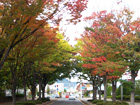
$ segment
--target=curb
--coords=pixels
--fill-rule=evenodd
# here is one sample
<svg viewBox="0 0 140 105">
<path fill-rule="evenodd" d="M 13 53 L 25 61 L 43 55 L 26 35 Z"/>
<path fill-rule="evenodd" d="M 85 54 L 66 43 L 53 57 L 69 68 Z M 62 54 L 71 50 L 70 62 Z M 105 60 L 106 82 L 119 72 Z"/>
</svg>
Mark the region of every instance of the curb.
<svg viewBox="0 0 140 105">
<path fill-rule="evenodd" d="M 85 105 L 91 105 L 86 102 L 82 100 L 80 101 Z"/>
<path fill-rule="evenodd" d="M 83 105 L 86 105 L 83 101 L 77 98 Z"/>
<path fill-rule="evenodd" d="M 49 102 L 47 102 L 41 105 L 49 105 L 55 102 L 57 100 L 53 100 Z"/>
<path fill-rule="evenodd" d="M 85 105 L 95 105 L 87 101 L 81 100 L 79 98 L 79 102 L 80 100 L 82 104 Z"/>
</svg>

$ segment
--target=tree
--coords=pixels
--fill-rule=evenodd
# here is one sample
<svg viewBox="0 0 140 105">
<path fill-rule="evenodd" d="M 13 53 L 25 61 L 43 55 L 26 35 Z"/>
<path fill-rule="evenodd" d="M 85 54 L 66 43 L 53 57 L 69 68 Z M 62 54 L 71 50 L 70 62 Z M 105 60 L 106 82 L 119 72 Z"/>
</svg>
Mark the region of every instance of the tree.
<svg viewBox="0 0 140 105">
<path fill-rule="evenodd" d="M 132 16 L 133 12 L 132 12 L 128 9 L 125 8 L 123 12 L 120 15 L 119 19 L 122 19 L 123 15 L 127 20 L 122 20 L 124 24 L 123 25 L 124 29 L 121 29 L 125 32 L 122 34 L 124 34 L 122 38 L 121 39 L 121 43 L 122 43 L 121 47 L 123 51 L 122 56 L 127 63 L 127 67 L 128 67 L 127 71 L 131 72 L 131 79 L 132 85 L 131 89 L 132 87 L 131 94 L 131 104 L 134 105 L 135 99 L 135 79 L 138 73 L 140 67 L 139 64 L 140 63 L 139 60 L 139 47 L 140 49 L 139 45 L 139 41 L 140 37 L 139 38 L 140 27 L 139 22 L 140 24 L 140 19 L 134 20 L 132 20 Z"/>
<path fill-rule="evenodd" d="M 49 82 L 52 83 L 58 79 L 61 79 L 65 77 L 70 73 L 71 69 L 70 62 L 71 62 L 70 60 L 72 57 L 72 48 L 68 43 L 65 39 L 64 41 L 64 37 L 61 33 L 57 32 L 57 36 L 55 36 L 59 39 L 58 40 L 55 46 L 53 47 L 49 50 L 47 50 L 48 53 L 45 58 L 40 61 L 40 67 L 39 67 L 41 75 L 42 81 L 42 95 L 44 98 L 45 87 Z M 45 52 L 42 49 L 43 53 Z M 45 53 L 46 55 L 46 52 Z"/>
<path fill-rule="evenodd" d="M 93 21 L 93 24 L 91 24 L 91 27 L 87 27 L 81 39 L 84 43 L 83 46 L 84 50 L 83 50 L 81 55 L 87 59 L 84 60 L 88 62 L 82 66 L 90 69 L 94 69 L 94 74 L 96 73 L 100 73 L 104 78 L 104 87 L 106 87 L 106 81 L 106 76 L 121 76 L 126 69 L 131 72 L 132 81 L 133 87 L 132 85 L 131 100 L 131 104 L 134 104 L 134 93 L 135 77 L 136 77 L 139 70 L 139 19 L 135 20 L 137 21 L 132 21 L 132 16 L 133 12 L 132 12 L 128 9 L 124 8 L 124 9 L 117 13 L 111 12 L 112 13 L 108 13 L 105 11 L 100 11 L 99 13 L 95 13 L 94 12 L 92 16 L 86 18 L 87 22 L 89 19 L 90 23 Z M 104 102 L 106 99 L 106 88 L 105 89 L 104 88 L 105 92 Z M 89 61 L 93 62 L 89 64 Z M 114 86 L 116 86 L 115 83 Z M 115 89 L 114 91 L 117 89 L 113 88 Z"/>
<path fill-rule="evenodd" d="M 31 78 L 35 78 L 30 81 L 33 99 L 34 101 L 35 91 L 35 85 L 36 79 L 35 79 L 37 74 L 36 71 L 37 60 L 42 59 L 37 57 L 39 56 L 37 56 L 40 49 L 38 46 L 40 43 L 41 45 L 41 37 L 45 39 L 46 49 L 48 48 L 47 46 L 51 44 L 53 46 L 49 46 L 51 47 L 55 46 L 52 44 L 57 42 L 57 38 L 54 37 L 56 36 L 55 29 L 52 30 L 50 27 L 45 28 L 47 29 L 48 35 L 46 36 L 42 34 L 44 33 L 40 30 L 39 30 L 29 39 L 27 39 L 23 41 L 14 47 L 7 58 L 7 62 L 9 67 L 11 71 L 12 77 L 13 82 L 12 80 L 13 89 L 12 87 L 13 97 L 13 103 L 14 105 L 16 100 L 15 95 L 16 85 L 19 81 L 17 83 L 17 78 L 19 78 L 18 80 L 22 79 L 25 95 L 25 100 L 27 100 L 26 97 L 26 86 L 28 82 L 27 81 L 27 77 L 29 81 Z M 49 38 L 49 33 L 52 36 L 50 37 Z M 44 44 L 43 42 L 42 46 Z M 27 43 L 24 43 L 25 42 Z M 34 83 L 31 83 L 32 82 Z"/>
<path fill-rule="evenodd" d="M 67 91 L 65 88 L 64 90 L 65 94 Z"/>
<path fill-rule="evenodd" d="M 68 19 L 75 22 L 76 22 L 77 19 L 81 17 L 81 15 L 80 13 L 86 8 L 87 0 L 66 1 L 60 0 L 1 0 L 0 3 L 0 19 L 1 17 L 0 24 L 1 29 L 0 32 L 0 43 L 1 41 L 0 46 L 1 50 L 0 51 L 0 69 L 1 69 L 8 55 L 12 48 L 13 48 L 18 44 L 24 40 L 27 39 L 35 33 L 49 21 L 53 21 L 55 24 L 59 24 L 59 22 L 63 17 L 64 12 L 62 11 L 64 7 L 69 15 L 70 13 L 71 19 Z"/>
<path fill-rule="evenodd" d="M 42 63 L 39 63 L 45 59 L 48 59 L 49 60 L 48 56 L 51 56 L 56 53 L 53 53 L 53 49 L 57 48 L 55 47 L 57 42 L 58 42 L 58 38 L 56 38 L 56 31 L 58 30 L 54 29 L 50 29 L 52 28 L 49 26 L 45 26 L 42 30 L 35 34 L 39 35 L 38 33 L 41 33 L 42 31 L 46 31 L 42 33 L 37 40 L 33 50 L 30 52 L 24 60 L 25 60 L 26 68 L 23 68 L 23 70 L 26 70 L 25 73 L 28 71 L 30 71 L 27 76 L 28 80 L 30 79 L 28 78 L 33 78 L 35 79 L 31 79 L 28 83 L 30 82 L 30 84 L 28 84 L 28 86 L 31 90 L 32 94 L 32 98 L 34 101 L 35 93 L 35 89 L 38 82 L 39 81 L 40 86 L 41 84 L 41 80 L 39 80 L 43 77 L 42 76 L 41 72 L 48 72 L 52 70 L 53 69 L 46 69 L 44 70 L 40 68 L 44 68 L 42 67 L 47 66 L 49 65 L 44 65 L 44 66 L 40 64 Z M 23 81 L 26 82 L 28 81 L 25 81 L 25 75 L 23 75 Z M 41 99 L 41 91 L 39 92 L 39 96 Z M 43 97 L 45 92 L 46 91 L 43 91 Z M 31 44 L 30 43 L 28 44 L 27 45 L 27 46 Z M 41 90 L 41 88 L 41 87 L 38 89 Z M 33 69 L 31 67 L 32 65 Z M 45 77 L 44 78 L 45 80 Z"/>
<path fill-rule="evenodd" d="M 96 87 L 99 87 L 99 95 L 100 93 L 99 98 L 101 101 L 101 80 L 99 75 L 93 74 L 93 69 L 91 68 L 82 67 L 85 63 L 89 63 L 93 64 L 92 63 L 89 59 L 91 58 L 85 56 L 77 55 L 76 54 L 74 61 L 74 66 L 75 74 L 76 74 L 80 72 L 81 72 L 80 77 L 81 78 L 85 79 L 89 81 L 90 81 L 93 86 L 93 93 L 92 91 L 93 95 L 93 100 L 96 100 L 97 99 L 96 94 L 97 96 L 97 90 L 98 88 Z M 83 44 L 82 40 L 77 40 L 78 42 L 75 46 L 75 51 L 77 51 L 77 53 L 81 53 L 82 51 Z M 88 59 L 87 61 L 84 59 Z"/>
<path fill-rule="evenodd" d="M 30 45 L 28 44 L 34 44 L 34 41 L 31 41 L 34 35 L 40 35 L 40 33 L 38 33 L 42 27 L 47 24 L 47 26 L 49 21 L 53 21 L 56 25 L 58 25 L 61 18 L 62 14 L 65 14 L 61 11 L 65 6 L 65 10 L 66 8 L 70 14 L 72 18 L 70 19 L 71 23 L 72 21 L 76 22 L 77 19 L 81 17 L 81 12 L 86 8 L 87 0 L 83 0 L 79 2 L 79 0 L 73 1 L 75 2 L 59 0 L 55 1 L 51 0 L 7 0 L 1 0 L 0 3 L 0 29 L 0 70 L 2 69 L 3 65 L 7 58 L 7 57 L 11 55 L 12 53 L 16 55 L 16 50 L 21 50 L 17 47 L 19 44 L 19 47 L 25 47 Z M 22 57 L 21 54 L 20 57 L 12 57 L 14 58 L 13 60 L 18 62 L 11 65 L 16 64 L 15 65 L 15 67 L 11 66 L 11 70 L 15 72 L 13 73 L 12 71 L 12 77 L 16 77 L 17 72 L 17 68 L 19 69 L 18 65 L 20 60 L 18 59 Z M 37 56 L 38 49 L 37 51 L 35 48 L 35 54 L 28 55 L 33 57 L 30 58 L 32 59 L 36 59 L 35 55 Z M 36 62 L 30 61 L 29 64 L 33 64 L 30 66 L 35 67 Z M 16 78 L 14 78 L 13 83 L 15 84 L 14 87 L 14 92 L 16 88 L 16 81 L 15 83 Z M 29 52 L 26 52 L 22 55 L 25 55 Z M 32 87 L 35 87 L 35 80 L 33 84 L 34 86 Z M 24 43 L 27 43 L 22 46 L 20 46 Z M 26 88 L 25 84 L 27 83 L 24 83 L 24 87 Z M 33 97 L 34 95 L 34 91 L 32 93 Z M 48 30 L 42 32 L 47 33 L 45 32 L 50 30 Z M 18 51 L 18 55 L 22 53 L 20 53 Z M 24 63 L 23 65 L 19 65 L 24 67 Z M 15 104 L 15 100 L 13 103 Z M 31 89 L 34 90 L 35 90 L 36 89 Z M 24 73 L 23 76 L 25 75 Z M 35 73 L 34 76 L 35 78 Z"/>
<path fill-rule="evenodd" d="M 98 74 L 103 77 L 104 83 L 104 101 L 106 101 L 107 91 L 106 93 L 107 87 L 107 81 L 106 77 L 110 75 L 112 73 L 113 76 L 113 72 L 121 72 L 119 71 L 125 72 L 121 69 L 123 66 L 123 61 L 121 61 L 121 57 L 120 53 L 121 51 L 119 47 L 119 43 L 118 39 L 120 39 L 122 35 L 121 32 L 121 30 L 116 26 L 117 22 L 117 18 L 116 18 L 115 14 L 111 13 L 107 13 L 106 11 L 101 11 L 98 13 L 93 12 L 92 16 L 85 18 L 85 20 L 92 22 L 91 26 L 90 27 L 86 27 L 81 39 L 79 39 L 83 41 L 82 49 L 83 48 L 81 52 L 81 56 L 83 56 L 85 62 L 86 63 L 82 66 L 91 70 L 92 70 L 92 75 L 94 75 Z M 114 86 L 116 86 L 115 84 Z"/>
</svg>

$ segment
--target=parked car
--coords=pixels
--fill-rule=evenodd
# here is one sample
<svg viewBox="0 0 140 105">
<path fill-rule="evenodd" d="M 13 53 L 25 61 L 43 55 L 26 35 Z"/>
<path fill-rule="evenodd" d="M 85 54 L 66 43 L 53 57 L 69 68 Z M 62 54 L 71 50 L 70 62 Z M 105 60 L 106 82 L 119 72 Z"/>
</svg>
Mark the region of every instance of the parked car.
<svg viewBox="0 0 140 105">
<path fill-rule="evenodd" d="M 75 100 L 76 98 L 76 96 L 72 94 L 72 95 L 69 96 L 69 100 Z"/>
<path fill-rule="evenodd" d="M 66 95 L 65 98 L 69 98 L 69 95 Z"/>
<path fill-rule="evenodd" d="M 56 95 L 55 98 L 60 98 L 60 96 L 58 95 Z"/>
</svg>

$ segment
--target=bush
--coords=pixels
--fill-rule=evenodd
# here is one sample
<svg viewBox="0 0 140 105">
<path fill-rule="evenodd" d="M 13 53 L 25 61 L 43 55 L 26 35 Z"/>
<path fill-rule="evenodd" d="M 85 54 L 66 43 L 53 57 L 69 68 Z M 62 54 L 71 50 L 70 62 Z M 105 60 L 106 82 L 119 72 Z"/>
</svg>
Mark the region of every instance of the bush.
<svg viewBox="0 0 140 105">
<path fill-rule="evenodd" d="M 128 95 L 123 95 L 123 100 L 130 100 L 130 96 L 129 95 L 127 96 Z M 135 100 L 140 100 L 140 96 L 135 96 Z M 116 99 L 120 100 L 121 98 L 121 96 L 116 96 Z"/>
<path fill-rule="evenodd" d="M 16 97 L 24 97 L 24 94 L 18 93 L 16 93 Z"/>
<path fill-rule="evenodd" d="M 97 102 L 96 105 L 104 105 L 104 102 Z"/>
<path fill-rule="evenodd" d="M 130 96 L 129 95 L 127 96 L 128 95 L 123 95 L 123 100 L 130 100 Z M 120 95 L 115 97 L 117 98 L 115 99 L 119 99 L 120 101 L 121 97 Z"/>
<path fill-rule="evenodd" d="M 121 104 L 122 105 L 130 105 L 126 102 L 122 101 Z"/>
<path fill-rule="evenodd" d="M 105 102 L 99 102 L 95 104 L 97 105 L 130 105 L 126 102 L 122 102 L 118 101 L 117 102 L 107 101 L 108 102 L 103 103 Z"/>
<path fill-rule="evenodd" d="M 109 101 L 111 102 L 107 101 L 109 102 L 105 102 L 105 105 L 130 105 L 126 102 L 121 102 L 119 101 L 115 102 Z"/>
<path fill-rule="evenodd" d="M 92 103 L 97 104 L 95 103 L 102 102 L 103 102 L 103 100 L 93 100 Z"/>
<path fill-rule="evenodd" d="M 41 98 L 40 102 L 41 101 L 43 102 L 50 101 L 50 98 Z M 36 99 L 39 100 L 39 99 L 40 98 Z"/>
<path fill-rule="evenodd" d="M 1 90 L 0 91 L 0 97 L 4 97 L 5 95 L 5 91 Z"/>
<path fill-rule="evenodd" d="M 41 99 L 43 103 L 44 100 L 44 102 L 49 101 L 50 101 L 50 98 L 43 98 Z"/>
<path fill-rule="evenodd" d="M 35 103 L 38 104 L 42 104 L 42 101 L 40 100 L 36 100 Z"/>
<path fill-rule="evenodd" d="M 119 95 L 120 96 L 116 96 L 116 99 L 121 99 L 121 96 Z"/>
<path fill-rule="evenodd" d="M 107 96 L 107 98 L 112 98 L 112 96 Z"/>
<path fill-rule="evenodd" d="M 135 100 L 140 100 L 140 96 L 135 96 Z"/>
<path fill-rule="evenodd" d="M 25 101 L 23 102 L 16 102 L 16 105 L 36 105 L 35 101 Z"/>
<path fill-rule="evenodd" d="M 130 96 L 129 95 L 127 96 L 128 95 L 123 95 L 123 100 L 130 100 Z M 140 96 L 135 96 L 135 100 L 140 100 Z M 116 99 L 120 100 L 121 98 L 121 96 L 116 96 Z"/>
<path fill-rule="evenodd" d="M 129 96 L 125 95 L 123 97 L 124 100 L 130 100 L 130 96 L 128 95 Z"/>
</svg>

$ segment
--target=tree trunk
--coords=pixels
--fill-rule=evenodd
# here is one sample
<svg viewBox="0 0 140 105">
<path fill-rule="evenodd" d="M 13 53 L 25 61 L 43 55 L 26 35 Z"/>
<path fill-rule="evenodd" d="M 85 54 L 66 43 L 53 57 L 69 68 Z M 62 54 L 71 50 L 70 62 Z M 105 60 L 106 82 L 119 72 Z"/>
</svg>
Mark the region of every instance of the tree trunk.
<svg viewBox="0 0 140 105">
<path fill-rule="evenodd" d="M 35 97 L 36 87 L 34 86 L 33 85 L 31 90 L 32 96 L 32 100 L 35 100 Z"/>
<path fill-rule="evenodd" d="M 42 98 L 45 98 L 45 86 L 43 84 L 42 89 Z"/>
<path fill-rule="evenodd" d="M 35 95 L 36 91 L 36 83 L 35 85 L 36 79 L 36 71 L 34 69 L 33 74 L 33 78 L 32 91 L 32 100 L 35 100 L 35 97 L 36 93 Z"/>
<path fill-rule="evenodd" d="M 13 99 L 12 104 L 15 105 L 16 103 L 16 93 L 15 95 L 16 91 L 16 82 L 13 83 L 12 94 L 12 101 Z"/>
<path fill-rule="evenodd" d="M 45 88 L 48 82 L 47 80 L 48 76 L 47 77 L 45 73 L 43 76 L 43 78 L 41 83 L 42 85 L 42 98 L 45 98 Z"/>
<path fill-rule="evenodd" d="M 27 101 L 26 89 L 26 82 L 24 80 L 24 101 Z"/>
<path fill-rule="evenodd" d="M 26 74 L 25 76 L 25 71 L 23 71 L 23 75 L 22 80 L 23 78 L 22 82 L 23 82 L 24 94 L 24 101 L 27 101 L 26 88 L 26 76 L 25 78 Z"/>
<path fill-rule="evenodd" d="M 132 83 L 131 96 L 131 100 L 130 104 L 133 105 L 135 105 L 135 79 L 136 75 L 135 77 L 135 71 L 131 71 L 131 79 Z"/>
<path fill-rule="evenodd" d="M 5 48 L 4 48 L 0 50 L 0 62 L 2 58 L 5 50 Z"/>
<path fill-rule="evenodd" d="M 117 84 L 116 80 L 112 80 L 112 101 L 115 102 L 116 100 L 116 82 Z"/>
<path fill-rule="evenodd" d="M 16 91 L 17 95 L 19 90 L 17 85 Z"/>
<path fill-rule="evenodd" d="M 12 77 L 12 104 L 15 105 L 16 103 L 16 81 L 17 83 L 16 79 L 17 80 L 16 76 L 17 72 L 17 68 L 16 70 L 17 66 L 14 68 L 15 65 L 12 63 L 11 62 L 10 66 Z"/>
<path fill-rule="evenodd" d="M 16 103 L 16 73 L 14 69 L 13 71 L 13 67 L 11 67 L 12 75 L 12 104 L 15 105 Z"/>
<path fill-rule="evenodd" d="M 104 89 L 104 102 L 106 102 L 107 96 L 107 82 L 106 75 L 103 76 Z"/>
<path fill-rule="evenodd" d="M 41 78 L 39 78 L 39 100 L 41 100 Z"/>
<path fill-rule="evenodd" d="M 97 95 L 97 89 L 95 85 L 94 84 L 93 95 L 93 100 L 97 100 L 96 93 Z"/>
<path fill-rule="evenodd" d="M 92 79 L 93 91 L 93 100 L 97 100 L 96 94 L 97 90 L 95 82 L 96 76 L 92 77 L 94 76 L 91 77 Z"/>
<path fill-rule="evenodd" d="M 98 76 L 99 78 L 98 82 L 99 84 L 99 100 L 101 100 L 101 83 L 100 76 Z"/>
</svg>

